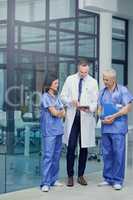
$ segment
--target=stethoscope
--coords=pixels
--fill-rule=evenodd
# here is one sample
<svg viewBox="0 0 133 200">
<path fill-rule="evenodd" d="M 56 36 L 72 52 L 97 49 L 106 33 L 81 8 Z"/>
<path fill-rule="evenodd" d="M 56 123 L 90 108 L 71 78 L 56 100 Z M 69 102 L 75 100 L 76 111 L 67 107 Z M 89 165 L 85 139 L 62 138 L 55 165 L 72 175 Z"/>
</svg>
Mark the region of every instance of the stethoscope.
<svg viewBox="0 0 133 200">
<path fill-rule="evenodd" d="M 107 87 L 105 87 L 101 95 L 101 103 L 103 106 L 104 102 L 103 98 L 106 91 L 108 90 Z M 119 92 L 118 88 L 118 85 L 116 85 L 116 87 L 114 88 L 114 92 L 116 88 Z M 111 96 L 111 102 L 109 103 L 113 103 L 113 100 Z"/>
</svg>

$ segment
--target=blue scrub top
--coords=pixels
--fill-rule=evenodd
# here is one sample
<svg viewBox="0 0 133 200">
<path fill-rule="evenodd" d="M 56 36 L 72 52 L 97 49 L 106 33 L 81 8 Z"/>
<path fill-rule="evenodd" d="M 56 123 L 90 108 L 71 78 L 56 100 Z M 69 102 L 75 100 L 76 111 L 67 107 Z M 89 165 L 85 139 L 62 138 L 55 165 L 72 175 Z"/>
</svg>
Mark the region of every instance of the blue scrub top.
<svg viewBox="0 0 133 200">
<path fill-rule="evenodd" d="M 41 104 L 41 112 L 40 123 L 43 136 L 54 136 L 63 134 L 63 128 L 64 130 L 63 123 L 63 122 L 61 118 L 57 117 L 52 115 L 48 108 L 50 107 L 54 107 L 58 110 L 61 110 L 63 107 L 63 105 L 58 95 L 54 97 L 49 94 L 47 92 L 42 95 Z"/>
<path fill-rule="evenodd" d="M 133 101 L 133 97 L 126 87 L 125 87 L 121 85 L 117 85 L 113 92 L 110 92 L 106 87 L 101 90 L 99 94 L 98 105 L 102 107 L 103 107 L 103 105 L 107 103 L 112 104 L 119 108 L 120 108 L 127 105 L 127 104 L 132 102 Z M 101 128 L 102 132 L 103 133 L 113 133 L 126 134 L 128 130 L 128 117 L 127 115 L 123 115 L 115 120 L 111 125 L 104 124 L 103 123 Z"/>
</svg>

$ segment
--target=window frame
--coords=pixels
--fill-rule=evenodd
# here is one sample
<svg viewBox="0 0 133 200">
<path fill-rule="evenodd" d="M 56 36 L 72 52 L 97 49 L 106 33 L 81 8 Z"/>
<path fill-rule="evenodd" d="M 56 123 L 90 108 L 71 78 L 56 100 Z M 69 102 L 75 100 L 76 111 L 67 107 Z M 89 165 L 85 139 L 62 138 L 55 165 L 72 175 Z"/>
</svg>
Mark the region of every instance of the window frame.
<svg viewBox="0 0 133 200">
<path fill-rule="evenodd" d="M 125 44 L 125 58 L 124 60 L 120 59 L 113 59 L 113 56 L 112 59 L 112 64 L 120 64 L 124 66 L 124 71 L 123 84 L 126 85 L 128 84 L 128 21 L 127 19 L 114 16 L 113 15 L 112 20 L 115 19 L 120 20 L 124 22 L 125 22 L 125 39 L 120 39 L 113 37 L 113 33 L 112 36 L 112 44 L 114 39 L 114 41 L 117 41 L 124 42 Z"/>
</svg>

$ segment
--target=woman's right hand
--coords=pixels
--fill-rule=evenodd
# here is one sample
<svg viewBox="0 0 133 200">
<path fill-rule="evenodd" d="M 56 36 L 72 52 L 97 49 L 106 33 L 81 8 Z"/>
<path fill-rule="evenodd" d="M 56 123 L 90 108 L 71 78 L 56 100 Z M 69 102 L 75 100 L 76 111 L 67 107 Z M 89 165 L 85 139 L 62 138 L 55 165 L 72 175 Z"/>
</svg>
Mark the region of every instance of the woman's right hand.
<svg viewBox="0 0 133 200">
<path fill-rule="evenodd" d="M 59 117 L 63 118 L 64 116 L 65 118 L 65 110 L 63 109 L 59 111 Z"/>
</svg>

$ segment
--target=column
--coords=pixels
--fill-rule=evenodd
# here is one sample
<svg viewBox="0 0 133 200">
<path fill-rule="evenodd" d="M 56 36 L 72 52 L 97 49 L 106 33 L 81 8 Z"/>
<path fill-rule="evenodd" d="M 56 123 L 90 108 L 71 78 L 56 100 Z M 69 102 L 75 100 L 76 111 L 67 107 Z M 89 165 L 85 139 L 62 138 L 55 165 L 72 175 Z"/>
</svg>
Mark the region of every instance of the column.
<svg viewBox="0 0 133 200">
<path fill-rule="evenodd" d="M 100 82 L 100 86 L 102 86 L 103 85 L 102 80 L 102 73 L 104 69 L 111 67 L 112 61 L 112 15 L 111 13 L 103 12 L 100 15 L 100 65 L 99 63 L 100 67 L 100 75 L 99 73 L 100 77 L 99 78 Z"/>
</svg>

